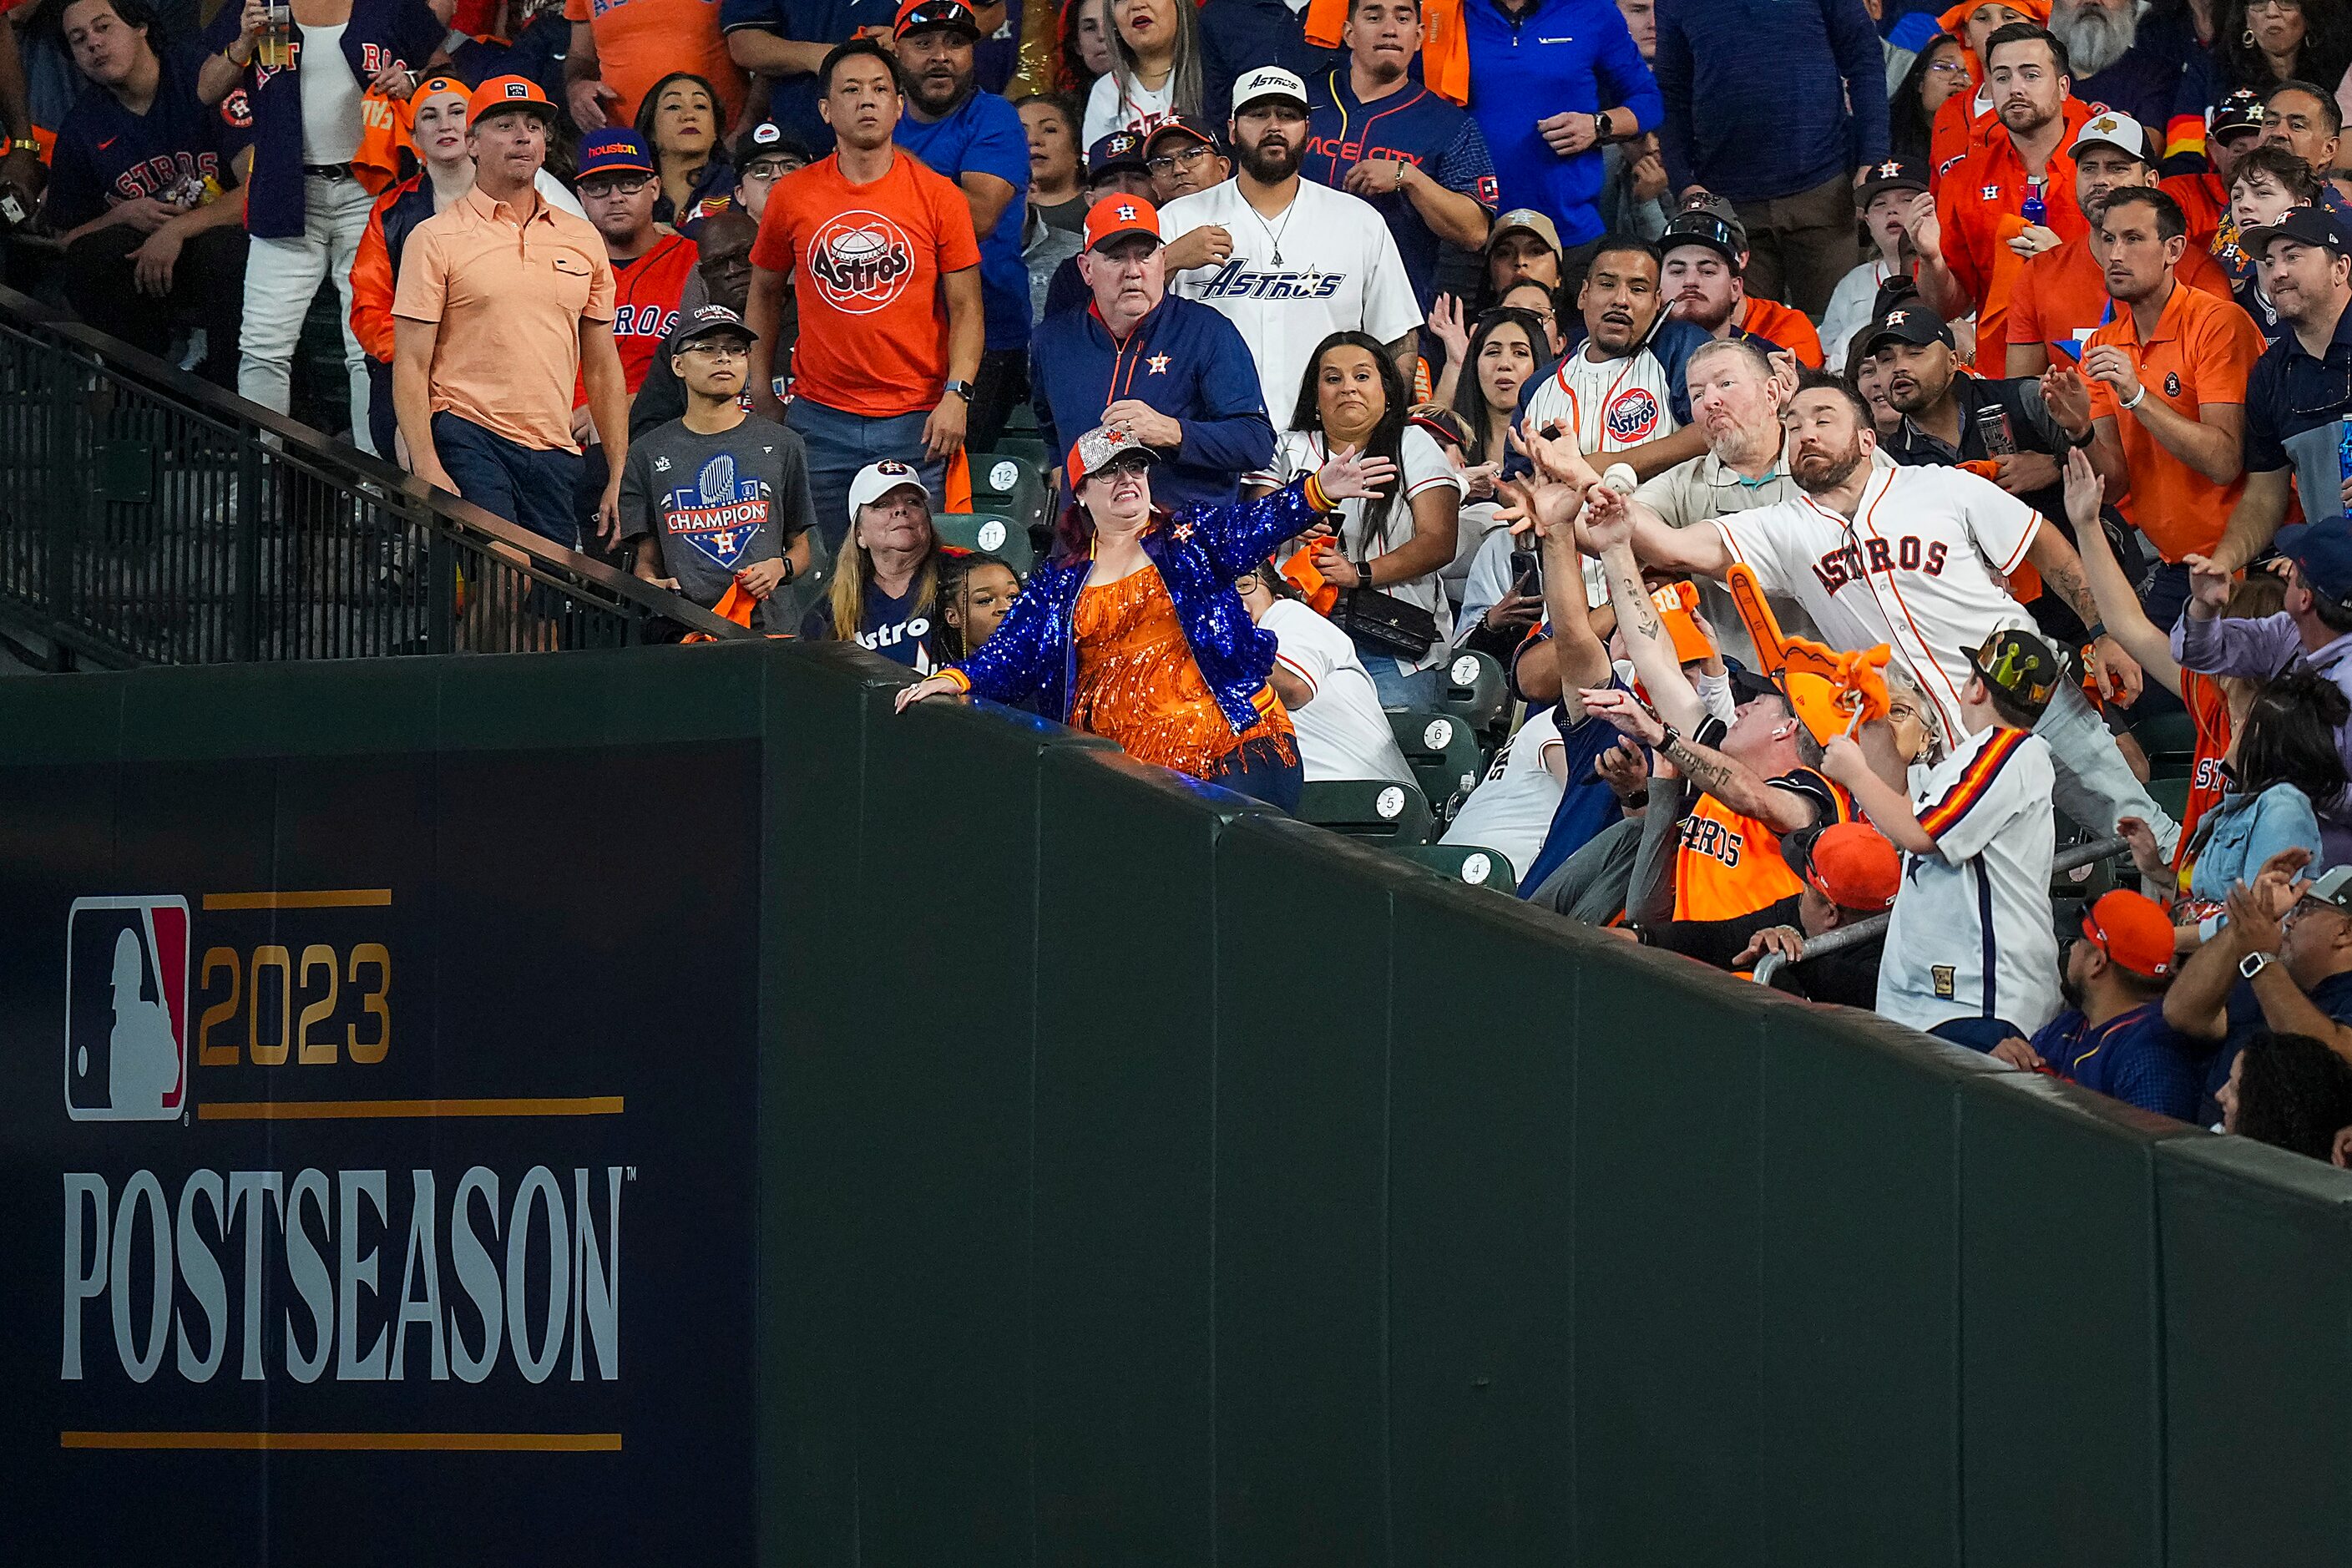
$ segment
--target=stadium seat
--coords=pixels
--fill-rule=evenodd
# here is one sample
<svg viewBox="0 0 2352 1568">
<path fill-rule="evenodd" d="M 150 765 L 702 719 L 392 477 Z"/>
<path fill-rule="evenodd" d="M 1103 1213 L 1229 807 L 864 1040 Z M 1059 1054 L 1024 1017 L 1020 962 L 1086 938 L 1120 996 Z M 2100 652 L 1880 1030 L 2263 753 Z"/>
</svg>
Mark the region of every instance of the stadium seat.
<svg viewBox="0 0 2352 1568">
<path fill-rule="evenodd" d="M 992 513 L 1011 520 L 1022 532 L 1045 526 L 1048 500 L 1040 465 L 1025 458 L 1001 452 L 974 455 L 971 462 L 973 509 L 978 513 Z"/>
<path fill-rule="evenodd" d="M 2193 721 L 2185 710 L 2177 710 L 2157 714 L 2132 726 L 2128 732 L 2137 740 L 2148 759 L 2153 775 L 2164 777 L 2185 776 L 2190 767 L 2195 748 L 2195 732 Z"/>
<path fill-rule="evenodd" d="M 1312 783 L 1303 786 L 1297 816 L 1343 835 L 1383 842 L 1395 848 L 1425 844 L 1433 822 L 1427 800 L 1417 787 L 1377 780 Z"/>
<path fill-rule="evenodd" d="M 1459 648 L 1445 666 L 1445 681 L 1441 704 L 1444 710 L 1464 720 L 1478 736 L 1498 739 L 1508 722 L 1509 693 L 1507 678 L 1499 662 L 1485 652 Z"/>
<path fill-rule="evenodd" d="M 2146 787 L 2157 805 L 2178 821 L 2185 810 L 2192 782 L 2189 775 L 2180 775 L 2149 779 Z"/>
<path fill-rule="evenodd" d="M 1405 858 L 1468 885 L 1489 888 L 1507 893 L 1515 893 L 1517 876 L 1508 858 L 1498 852 L 1475 846 L 1446 844 L 1402 847 L 1397 852 Z"/>
<path fill-rule="evenodd" d="M 1471 724 L 1453 713 L 1426 710 L 1403 710 L 1385 713 L 1398 744 L 1421 784 L 1422 790 L 1441 820 L 1451 816 L 1453 804 L 1474 789 L 1485 764 L 1485 757 Z"/>
<path fill-rule="evenodd" d="M 1042 438 L 1032 433 L 1008 433 L 999 438 L 995 446 L 984 453 L 974 453 L 971 459 L 976 468 L 986 463 L 991 457 L 1000 454 L 1026 461 L 1034 465 L 1041 476 L 1049 473 L 1058 461 L 1047 449 Z"/>
<path fill-rule="evenodd" d="M 769 623 L 796 635 L 810 608 L 827 595 L 834 574 L 835 559 L 824 551 L 821 539 L 814 529 L 810 533 L 814 562 L 809 571 L 796 577 L 792 584 L 777 591 L 776 597 L 782 602 L 780 613 Z"/>
<path fill-rule="evenodd" d="M 1025 579 L 1035 562 L 1029 534 L 1007 517 L 995 513 L 939 514 L 932 519 L 935 531 L 942 545 L 986 552 L 1002 558 Z"/>
</svg>

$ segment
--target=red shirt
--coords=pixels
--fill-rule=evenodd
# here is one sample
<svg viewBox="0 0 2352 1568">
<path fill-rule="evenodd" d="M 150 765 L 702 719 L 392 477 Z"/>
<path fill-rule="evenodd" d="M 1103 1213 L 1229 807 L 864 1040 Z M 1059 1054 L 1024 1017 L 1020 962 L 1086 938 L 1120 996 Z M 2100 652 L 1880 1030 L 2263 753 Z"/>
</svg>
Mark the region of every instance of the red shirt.
<svg viewBox="0 0 2352 1568">
<path fill-rule="evenodd" d="M 655 353 L 677 325 L 682 293 L 699 257 L 695 242 L 677 234 L 662 236 L 647 252 L 631 262 L 614 261 L 615 292 L 613 331 L 629 393 L 634 395 L 640 388 Z"/>
<path fill-rule="evenodd" d="M 2226 789 L 2220 764 L 2231 743 L 2232 728 L 2229 706 L 2216 679 L 2184 668 L 2180 696 L 2194 722 L 2196 738 L 2192 759 L 2191 786 L 2181 815 L 2181 836 L 2172 861 L 2176 869 L 2186 868 L 2185 858 L 2201 816 L 2220 801 Z"/>
<path fill-rule="evenodd" d="M 2093 331 L 2108 322 L 2113 313 L 2103 268 L 2092 256 L 2086 234 L 2025 261 L 2013 288 L 2007 314 L 2007 342 L 2013 344 L 2041 343 L 2046 350 L 2053 340 L 2086 341 Z M 2208 252 L 2191 246 L 2173 270 L 2177 283 L 2232 302 L 2229 279 Z"/>
<path fill-rule="evenodd" d="M 2021 214 L 2030 182 L 2011 136 L 2003 129 L 1996 132 L 1944 177 L 1936 198 L 1945 263 L 1978 312 L 1978 372 L 1996 379 L 2006 376 L 2007 316 L 2011 289 L 2024 262 L 2006 243 L 2028 226 Z M 2063 103 L 2063 129 L 2042 174 L 2042 223 L 2063 241 L 2085 236 L 2089 226 L 2075 200 L 2076 175 L 2073 158 L 2064 151 L 2094 111 L 2090 106 L 2070 97 Z"/>
<path fill-rule="evenodd" d="M 1931 129 L 1929 180 L 1932 187 L 1938 190 L 1945 173 L 1957 165 L 1958 162 L 1983 145 L 1988 128 L 1998 130 L 2000 122 L 1989 108 L 1978 109 L 1978 89 L 1973 87 L 1950 96 L 1939 109 Z"/>
<path fill-rule="evenodd" d="M 936 407 L 946 379 L 949 322 L 943 284 L 946 275 L 979 267 L 980 256 L 969 205 L 961 190 L 902 151 L 881 178 L 866 185 L 853 184 L 842 175 L 836 154 L 785 176 L 772 187 L 751 258 L 755 268 L 800 274 L 795 288 L 799 336 L 793 353 L 793 392 L 824 406 L 872 417 L 890 417 Z"/>
</svg>

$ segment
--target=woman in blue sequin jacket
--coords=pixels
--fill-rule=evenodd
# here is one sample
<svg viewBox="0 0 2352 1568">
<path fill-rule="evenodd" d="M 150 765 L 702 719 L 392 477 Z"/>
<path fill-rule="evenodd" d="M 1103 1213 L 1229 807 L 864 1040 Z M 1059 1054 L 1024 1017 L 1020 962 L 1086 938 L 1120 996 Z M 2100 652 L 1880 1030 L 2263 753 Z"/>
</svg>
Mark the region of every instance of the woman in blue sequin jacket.
<svg viewBox="0 0 2352 1568">
<path fill-rule="evenodd" d="M 1149 471 L 1154 454 L 1122 427 L 1103 426 L 1083 436 L 1072 447 L 1065 468 L 1074 499 L 1059 521 L 1055 554 L 1036 570 L 995 634 L 970 658 L 900 692 L 898 708 L 931 696 L 964 692 L 1020 705 L 1117 742 L 1133 756 L 1253 794 L 1287 809 L 1295 806 L 1301 780 L 1289 720 L 1268 684 L 1276 653 L 1274 637 L 1255 627 L 1232 584 L 1283 542 L 1314 526 L 1341 500 L 1372 493 L 1395 477 L 1391 462 L 1343 451 L 1301 481 L 1254 501 L 1192 510 L 1177 519 L 1151 503 Z"/>
</svg>

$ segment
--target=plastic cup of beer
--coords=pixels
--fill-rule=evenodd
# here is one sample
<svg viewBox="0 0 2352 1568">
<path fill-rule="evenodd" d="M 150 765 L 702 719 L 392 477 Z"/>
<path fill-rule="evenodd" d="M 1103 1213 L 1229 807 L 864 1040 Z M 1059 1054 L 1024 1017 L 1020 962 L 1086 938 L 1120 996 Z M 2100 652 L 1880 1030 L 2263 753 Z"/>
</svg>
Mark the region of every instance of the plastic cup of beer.
<svg viewBox="0 0 2352 1568">
<path fill-rule="evenodd" d="M 266 68 L 284 69 L 291 63 L 292 11 L 290 4 L 271 3 L 265 7 L 265 24 L 258 41 L 256 57 L 257 63 Z"/>
</svg>

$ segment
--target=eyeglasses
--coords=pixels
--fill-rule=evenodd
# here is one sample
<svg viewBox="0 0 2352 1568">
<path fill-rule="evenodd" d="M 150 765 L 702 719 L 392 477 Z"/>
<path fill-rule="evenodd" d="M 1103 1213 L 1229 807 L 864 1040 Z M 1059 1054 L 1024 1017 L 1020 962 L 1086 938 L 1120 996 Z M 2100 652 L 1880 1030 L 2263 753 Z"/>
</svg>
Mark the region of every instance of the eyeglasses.
<svg viewBox="0 0 2352 1568">
<path fill-rule="evenodd" d="M 602 199 L 614 195 L 634 195 L 643 191 L 654 177 L 646 174 L 633 174 L 625 176 L 604 177 L 601 176 L 583 180 L 578 186 L 579 194 L 585 197 Z"/>
<path fill-rule="evenodd" d="M 1140 476 L 1150 467 L 1151 458 L 1141 454 L 1130 453 L 1120 456 L 1095 471 L 1099 474 L 1125 476 Z"/>
<path fill-rule="evenodd" d="M 1941 73 L 1965 78 L 1969 77 L 1969 66 L 1963 61 L 1956 59 L 1933 62 L 1927 68 L 1930 73 Z"/>
<path fill-rule="evenodd" d="M 1164 176 L 1173 173 L 1180 168 L 1190 168 L 1210 154 L 1211 149 L 1204 145 L 1197 143 L 1178 153 L 1155 156 L 1147 161 L 1147 167 L 1153 174 Z"/>
<path fill-rule="evenodd" d="M 2247 7 L 2248 15 L 2266 11 L 2274 11 L 2282 14 L 2301 12 L 2303 8 L 2301 0 L 2250 0 Z"/>
<path fill-rule="evenodd" d="M 716 339 L 698 341 L 686 345 L 681 352 L 716 359 L 747 358 L 750 352 L 750 345 L 735 340 Z"/>
</svg>

